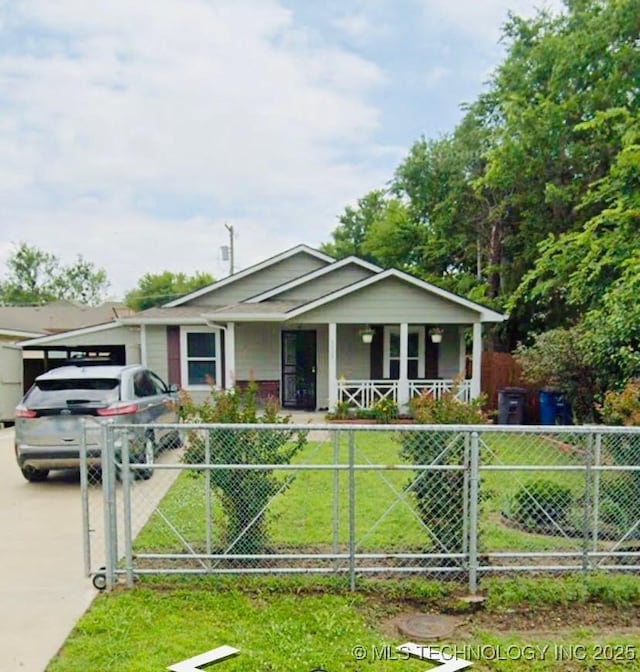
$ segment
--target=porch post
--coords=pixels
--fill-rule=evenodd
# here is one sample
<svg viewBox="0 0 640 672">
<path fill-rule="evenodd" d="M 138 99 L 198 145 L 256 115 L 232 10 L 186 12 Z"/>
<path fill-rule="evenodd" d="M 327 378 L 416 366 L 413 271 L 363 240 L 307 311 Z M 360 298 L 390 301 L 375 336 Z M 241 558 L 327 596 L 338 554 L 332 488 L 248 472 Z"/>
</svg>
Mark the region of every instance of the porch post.
<svg viewBox="0 0 640 672">
<path fill-rule="evenodd" d="M 400 358 L 399 365 L 398 398 L 398 407 L 401 408 L 407 405 L 409 401 L 408 361 L 408 324 L 403 322 L 400 326 Z"/>
<path fill-rule="evenodd" d="M 233 389 L 235 382 L 236 361 L 235 360 L 235 324 L 230 321 L 227 325 L 225 333 L 225 389 L 229 390 Z"/>
<path fill-rule="evenodd" d="M 482 347 L 482 324 L 479 322 L 474 322 L 473 327 L 472 365 L 471 398 L 474 399 L 480 395 L 481 391 L 481 369 Z"/>
<path fill-rule="evenodd" d="M 337 327 L 336 323 L 328 323 L 328 369 L 329 409 L 331 412 L 334 408 L 338 401 L 337 359 Z"/>
<path fill-rule="evenodd" d="M 466 378 L 465 377 L 466 369 L 466 347 L 465 332 L 465 328 L 461 326 L 458 330 L 459 332 L 459 373 L 462 379 Z"/>
</svg>

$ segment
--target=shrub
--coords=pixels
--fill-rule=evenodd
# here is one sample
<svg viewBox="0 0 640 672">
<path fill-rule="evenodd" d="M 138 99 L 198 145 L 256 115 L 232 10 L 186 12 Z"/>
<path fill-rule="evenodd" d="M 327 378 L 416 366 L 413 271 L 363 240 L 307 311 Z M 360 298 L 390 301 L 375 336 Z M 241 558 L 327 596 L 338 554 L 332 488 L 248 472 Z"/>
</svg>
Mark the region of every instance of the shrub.
<svg viewBox="0 0 640 672">
<path fill-rule="evenodd" d="M 391 398 L 382 398 L 373 406 L 373 414 L 375 419 L 379 422 L 384 424 L 389 423 L 398 416 L 398 406 Z"/>
<path fill-rule="evenodd" d="M 424 393 L 412 399 L 409 405 L 409 413 L 419 424 L 483 424 L 487 422 L 487 418 L 482 409 L 487 399 L 483 396 L 468 402 L 463 402 L 456 398 L 455 394 L 452 390 L 444 393 L 437 398 L 428 393 Z"/>
<path fill-rule="evenodd" d="M 602 521 L 615 524 L 619 532 L 624 534 L 640 514 L 640 508 L 637 494 L 640 490 L 640 470 L 617 474 L 615 480 L 604 484 L 602 494 L 604 510 L 609 519 Z M 620 392 L 610 391 L 606 393 L 600 411 L 604 422 L 611 425 L 640 426 L 640 380 L 630 380 Z M 604 436 L 603 444 L 608 454 L 618 466 L 635 466 L 640 464 L 640 436 L 633 434 Z"/>
<path fill-rule="evenodd" d="M 445 470 L 433 471 L 428 469 L 416 472 L 416 477 L 410 486 L 419 514 L 425 525 L 440 544 L 439 550 L 458 553 L 463 551 L 463 533 L 464 473 L 460 470 Z M 427 465 L 434 464 L 460 465 L 464 463 L 464 442 L 462 436 L 454 432 L 433 430 L 424 432 L 402 432 L 401 437 L 401 457 L 415 464 Z M 447 392 L 437 399 L 424 394 L 410 402 L 411 416 L 421 424 L 481 424 L 487 422 L 481 408 L 482 398 L 466 403 L 459 401 L 452 392 Z"/>
<path fill-rule="evenodd" d="M 350 404 L 346 401 L 337 401 L 332 411 L 330 412 L 329 417 L 333 419 L 347 419 L 351 416 L 350 409 Z"/>
<path fill-rule="evenodd" d="M 267 543 L 265 511 L 271 498 L 287 486 L 272 469 L 253 470 L 228 468 L 208 471 L 211 484 L 219 494 L 226 521 L 225 538 L 233 553 L 254 554 L 264 551 Z M 287 464 L 306 445 L 306 432 L 296 430 L 262 429 L 231 429 L 217 427 L 209 431 L 211 464 L 230 465 L 247 464 L 278 465 Z M 182 414 L 186 420 L 216 424 L 249 424 L 264 423 L 280 425 L 289 424 L 290 418 L 279 416 L 279 406 L 273 399 L 267 400 L 261 416 L 257 414 L 256 405 L 257 386 L 251 382 L 244 391 L 235 390 L 222 392 L 212 391 L 209 399 L 197 406 L 188 396 L 183 399 Z M 183 461 L 192 464 L 202 464 L 205 456 L 202 436 L 194 431 L 189 438 Z"/>
<path fill-rule="evenodd" d="M 513 497 L 511 514 L 514 520 L 526 527 L 533 528 L 540 526 L 549 527 L 553 522 L 558 523 L 565 522 L 574 500 L 571 489 L 550 480 L 540 479 L 528 483 L 521 487 Z"/>
<path fill-rule="evenodd" d="M 568 400 L 579 422 L 593 422 L 595 409 L 594 401 L 599 391 L 597 380 L 597 370 L 589 361 L 589 353 L 585 343 L 585 334 L 583 328 L 577 326 L 568 329 L 558 328 L 536 335 L 532 344 L 528 345 L 520 344 L 516 350 L 516 360 L 522 368 L 523 377 L 526 382 L 535 385 L 552 387 L 562 393 Z"/>
<path fill-rule="evenodd" d="M 605 394 L 603 403 L 600 407 L 600 410 L 603 422 L 612 425 L 635 426 L 640 425 L 640 381 L 636 380 L 632 380 L 627 382 L 622 391 L 609 391 Z"/>
</svg>

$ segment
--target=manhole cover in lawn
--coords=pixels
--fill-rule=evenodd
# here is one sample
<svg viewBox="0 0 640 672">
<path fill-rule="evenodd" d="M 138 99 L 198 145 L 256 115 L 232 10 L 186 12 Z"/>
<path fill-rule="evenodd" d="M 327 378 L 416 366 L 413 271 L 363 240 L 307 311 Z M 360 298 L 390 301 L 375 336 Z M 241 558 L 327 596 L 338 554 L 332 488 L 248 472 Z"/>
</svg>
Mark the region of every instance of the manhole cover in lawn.
<svg viewBox="0 0 640 672">
<path fill-rule="evenodd" d="M 428 641 L 442 639 L 451 636 L 458 625 L 460 621 L 454 617 L 435 614 L 409 614 L 397 618 L 395 622 L 398 629 L 401 634 L 413 640 L 422 641 Z"/>
</svg>

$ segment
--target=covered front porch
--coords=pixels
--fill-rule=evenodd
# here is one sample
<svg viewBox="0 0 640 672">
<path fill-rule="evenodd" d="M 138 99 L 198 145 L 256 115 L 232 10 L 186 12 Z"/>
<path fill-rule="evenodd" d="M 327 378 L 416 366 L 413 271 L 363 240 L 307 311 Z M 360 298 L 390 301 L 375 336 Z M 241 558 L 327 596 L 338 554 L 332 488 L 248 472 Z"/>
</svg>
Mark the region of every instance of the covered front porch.
<svg viewBox="0 0 640 672">
<path fill-rule="evenodd" d="M 481 324 L 422 324 L 410 323 L 388 324 L 335 323 L 277 324 L 263 322 L 228 324 L 225 330 L 225 387 L 242 386 L 254 379 L 263 397 L 277 395 L 284 409 L 319 410 L 334 410 L 339 406 L 355 409 L 372 409 L 381 399 L 390 399 L 403 411 L 412 398 L 424 394 L 437 398 L 450 391 L 462 401 L 468 401 L 480 394 Z"/>
<path fill-rule="evenodd" d="M 327 369 L 329 393 L 328 405 L 330 410 L 339 405 L 346 405 L 355 409 L 370 409 L 383 399 L 390 399 L 402 410 L 412 398 L 425 394 L 437 399 L 450 391 L 461 401 L 468 401 L 480 395 L 481 327 L 479 323 L 462 325 L 452 324 L 445 325 L 401 323 L 369 326 L 348 325 L 331 323 L 327 325 L 328 337 Z"/>
</svg>

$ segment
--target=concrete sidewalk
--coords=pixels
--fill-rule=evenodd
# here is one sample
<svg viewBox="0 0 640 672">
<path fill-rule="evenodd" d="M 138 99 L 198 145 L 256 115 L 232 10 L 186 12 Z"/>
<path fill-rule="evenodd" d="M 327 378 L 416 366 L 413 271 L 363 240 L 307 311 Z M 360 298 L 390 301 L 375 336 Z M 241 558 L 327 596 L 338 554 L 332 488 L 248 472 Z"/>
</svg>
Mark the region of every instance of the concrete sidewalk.
<svg viewBox="0 0 640 672">
<path fill-rule="evenodd" d="M 22 476 L 15 462 L 12 429 L 0 430 L 0 554 L 2 570 L 0 576 L 0 672 L 42 672 L 63 643 L 78 619 L 88 607 L 96 593 L 89 580 L 83 577 L 82 527 L 79 479 L 75 472 L 55 472 L 46 482 L 38 484 L 28 483 Z"/>
</svg>

